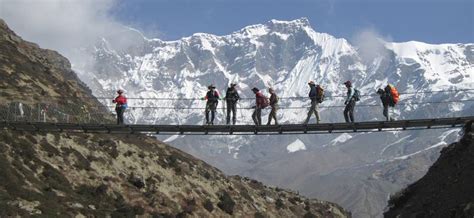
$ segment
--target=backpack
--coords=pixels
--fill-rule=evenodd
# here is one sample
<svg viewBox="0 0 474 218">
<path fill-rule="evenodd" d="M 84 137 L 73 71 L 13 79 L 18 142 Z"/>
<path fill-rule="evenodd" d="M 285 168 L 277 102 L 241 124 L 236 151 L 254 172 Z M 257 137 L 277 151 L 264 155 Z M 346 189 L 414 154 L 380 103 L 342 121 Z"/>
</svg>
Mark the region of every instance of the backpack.
<svg viewBox="0 0 474 218">
<path fill-rule="evenodd" d="M 263 108 L 265 108 L 269 106 L 270 104 L 270 102 L 268 98 L 267 97 L 263 97 L 264 101 L 262 107 Z"/>
<path fill-rule="evenodd" d="M 398 90 L 393 86 L 394 85 L 388 84 L 386 88 L 386 90 L 387 90 L 391 100 L 391 105 L 389 106 L 394 106 L 398 103 L 399 99 L 399 94 Z"/>
<path fill-rule="evenodd" d="M 126 103 L 121 105 L 122 109 L 127 109 L 128 108 L 128 104 Z"/>
<path fill-rule="evenodd" d="M 354 88 L 354 91 L 353 98 L 355 101 L 359 101 L 360 99 L 360 91 L 359 90 Z"/>
<path fill-rule="evenodd" d="M 317 92 L 316 96 L 316 100 L 320 103 L 322 103 L 324 100 L 325 95 L 324 94 L 324 89 L 320 86 L 316 86 Z"/>
</svg>

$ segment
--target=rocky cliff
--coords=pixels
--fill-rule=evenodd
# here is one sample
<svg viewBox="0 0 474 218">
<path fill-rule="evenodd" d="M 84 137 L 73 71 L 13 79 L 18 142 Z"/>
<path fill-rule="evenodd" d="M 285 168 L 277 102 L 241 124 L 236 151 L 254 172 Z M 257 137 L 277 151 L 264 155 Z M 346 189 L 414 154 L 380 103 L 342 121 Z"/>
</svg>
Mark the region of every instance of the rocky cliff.
<svg viewBox="0 0 474 218">
<path fill-rule="evenodd" d="M 389 204 L 389 210 L 384 213 L 385 217 L 474 217 L 474 179 L 474 134 L 472 121 L 465 126 L 463 138 L 458 142 L 452 144 L 442 150 L 439 158 L 429 170 L 427 174 L 419 180 L 391 197 Z"/>
<path fill-rule="evenodd" d="M 227 216 L 264 217 L 346 217 L 351 215 L 335 204 L 302 197 L 293 192 L 266 186 L 259 182 L 237 176 L 229 177 L 213 167 L 179 150 L 159 142 L 154 137 L 138 135 L 79 134 L 27 132 L 0 130 L 0 216 L 28 216 L 32 215 L 51 216 L 118 216 L 151 215 L 159 217 L 223 217 Z M 0 20 L 0 85 L 1 112 L 5 111 L 5 104 L 16 101 L 25 104 L 38 104 L 47 101 L 63 109 L 72 111 L 78 107 L 90 109 L 100 106 L 91 93 L 76 77 L 67 59 L 53 51 L 41 49 L 36 45 L 24 41 L 10 30 L 4 22 Z"/>
</svg>

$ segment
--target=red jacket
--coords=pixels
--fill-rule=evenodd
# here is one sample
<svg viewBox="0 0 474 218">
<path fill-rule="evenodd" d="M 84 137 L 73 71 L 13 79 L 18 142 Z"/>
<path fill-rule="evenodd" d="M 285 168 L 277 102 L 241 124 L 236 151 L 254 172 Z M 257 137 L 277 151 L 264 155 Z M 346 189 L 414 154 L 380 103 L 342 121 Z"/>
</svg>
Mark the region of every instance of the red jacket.
<svg viewBox="0 0 474 218">
<path fill-rule="evenodd" d="M 263 107 L 265 103 L 265 98 L 266 98 L 260 91 L 256 93 L 256 106 L 257 108 L 261 108 Z"/>
<path fill-rule="evenodd" d="M 120 95 L 116 97 L 116 98 L 112 101 L 118 105 L 116 106 L 120 106 L 126 104 L 127 104 L 127 98 L 124 96 L 122 95 Z"/>
</svg>

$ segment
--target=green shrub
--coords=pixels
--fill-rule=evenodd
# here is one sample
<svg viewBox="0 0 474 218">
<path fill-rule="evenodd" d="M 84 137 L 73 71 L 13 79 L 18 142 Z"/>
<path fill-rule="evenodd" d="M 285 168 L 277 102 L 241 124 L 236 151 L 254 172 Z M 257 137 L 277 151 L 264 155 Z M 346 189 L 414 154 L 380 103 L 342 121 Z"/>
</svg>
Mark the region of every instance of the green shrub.
<svg viewBox="0 0 474 218">
<path fill-rule="evenodd" d="M 229 194 L 225 191 L 224 190 L 219 198 L 220 202 L 217 205 L 218 207 L 227 213 L 231 215 L 233 214 L 233 210 L 235 205 L 235 203 Z"/>
<path fill-rule="evenodd" d="M 281 209 L 284 208 L 284 204 L 282 200 L 279 198 L 275 201 L 275 204 L 277 209 Z"/>
<path fill-rule="evenodd" d="M 214 209 L 214 207 L 210 199 L 206 199 L 203 203 L 203 207 L 209 212 L 212 212 Z"/>
</svg>

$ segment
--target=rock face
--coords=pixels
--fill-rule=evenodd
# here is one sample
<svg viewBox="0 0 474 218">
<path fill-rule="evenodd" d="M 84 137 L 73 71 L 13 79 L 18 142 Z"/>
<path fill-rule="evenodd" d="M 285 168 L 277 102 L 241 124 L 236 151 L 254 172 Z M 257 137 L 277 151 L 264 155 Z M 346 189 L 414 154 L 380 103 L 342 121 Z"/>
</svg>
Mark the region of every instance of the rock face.
<svg viewBox="0 0 474 218">
<path fill-rule="evenodd" d="M 392 196 L 389 202 L 389 210 L 384 213 L 385 217 L 474 217 L 474 211 L 474 173 L 474 134 L 472 121 L 465 126 L 465 132 L 463 138 L 459 141 L 448 146 L 443 149 L 439 158 L 428 171 L 428 173 L 419 180 Z"/>
<path fill-rule="evenodd" d="M 37 133 L 0 130 L 0 217 L 37 215 L 55 217 L 84 215 L 89 216 L 114 216 L 153 215 L 159 217 L 227 217 L 231 216 L 260 217 L 349 217 L 350 215 L 340 207 L 332 203 L 304 198 L 293 192 L 266 186 L 259 182 L 238 176 L 228 177 L 215 168 L 179 150 L 159 142 L 153 137 L 142 135 L 73 134 L 59 133 Z M 31 43 L 25 42 L 8 29 L 5 23 L 0 20 L 0 81 L 1 103 L 19 101 L 26 104 L 42 103 L 46 100 L 65 110 L 77 107 L 93 108 L 100 105 L 76 77 L 67 60 L 56 52 L 42 49 Z"/>
</svg>

